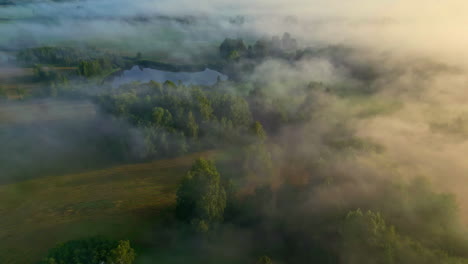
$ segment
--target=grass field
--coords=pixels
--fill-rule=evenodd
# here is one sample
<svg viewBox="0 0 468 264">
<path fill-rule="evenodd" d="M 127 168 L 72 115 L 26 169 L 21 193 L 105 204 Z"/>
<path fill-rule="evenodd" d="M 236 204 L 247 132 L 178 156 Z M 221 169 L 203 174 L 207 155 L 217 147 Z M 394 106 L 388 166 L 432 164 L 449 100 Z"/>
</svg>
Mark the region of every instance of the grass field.
<svg viewBox="0 0 468 264">
<path fill-rule="evenodd" d="M 19 78 L 30 77 L 33 75 L 33 68 L 28 68 L 8 67 L 1 67 L 0 70 L 0 80 L 6 82 L 11 81 L 15 81 L 15 78 Z M 65 71 L 76 71 L 78 67 L 59 67 L 51 66 L 49 67 L 45 66 L 45 70 Z"/>
<path fill-rule="evenodd" d="M 82 119 L 88 119 L 94 117 L 97 112 L 96 106 L 88 102 L 53 101 L 37 100 L 32 102 L 13 104 L 6 104 L 0 105 L 0 127 L 7 125 L 26 124 L 34 122 L 39 122 L 55 120 L 62 120 L 71 119 L 75 120 Z"/>
<path fill-rule="evenodd" d="M 21 94 L 23 90 L 25 94 L 29 93 L 34 89 L 40 87 L 40 83 L 34 81 L 33 68 L 6 67 L 0 67 L 0 88 L 4 88 L 6 92 L 9 99 L 18 99 L 22 97 Z M 76 71 L 78 67 L 60 67 L 50 66 L 45 68 L 46 70 L 50 69 L 56 71 L 64 73 L 67 72 Z"/>
<path fill-rule="evenodd" d="M 0 185 L 0 263 L 16 264 L 33 263 L 43 257 L 47 250 L 60 242 L 95 235 L 102 235 L 117 239 L 138 239 L 156 220 L 158 215 L 174 205 L 176 188 L 179 181 L 189 168 L 194 159 L 201 157 L 213 157 L 216 153 L 212 151 L 189 155 L 179 158 L 140 164 L 120 166 L 107 169 L 77 174 L 46 177 L 13 184 Z"/>
</svg>

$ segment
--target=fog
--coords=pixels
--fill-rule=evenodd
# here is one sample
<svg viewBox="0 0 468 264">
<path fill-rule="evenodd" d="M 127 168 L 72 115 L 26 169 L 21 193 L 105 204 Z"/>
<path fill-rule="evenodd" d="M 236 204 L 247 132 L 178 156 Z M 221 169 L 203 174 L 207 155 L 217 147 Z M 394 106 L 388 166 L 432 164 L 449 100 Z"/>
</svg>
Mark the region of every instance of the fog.
<svg viewBox="0 0 468 264">
<path fill-rule="evenodd" d="M 132 35 L 132 29 L 152 36 L 152 31 L 157 31 L 159 23 L 152 24 L 150 29 L 141 28 L 141 25 L 133 25 L 121 20 L 139 17 L 168 16 L 179 16 L 204 17 L 198 26 L 177 29 L 189 34 L 183 37 L 189 39 L 201 34 L 208 35 L 217 35 L 229 33 L 233 34 L 253 32 L 257 34 L 279 34 L 288 31 L 309 42 L 314 41 L 365 45 L 377 50 L 405 52 L 435 56 L 439 58 L 456 60 L 461 55 L 466 56 L 465 47 L 468 41 L 463 33 L 467 20 L 465 15 L 468 10 L 468 4 L 461 0 L 435 1 L 397 1 L 385 0 L 377 1 L 361 0 L 349 2 L 339 1 L 325 1 L 315 0 L 311 1 L 297 0 L 285 2 L 280 0 L 268 1 L 236 1 L 235 4 L 229 1 L 189 1 L 185 0 L 171 1 L 150 1 L 142 0 L 134 1 L 103 0 L 99 1 L 76 1 L 62 3 L 36 2 L 29 4 L 2 8 L 1 18 L 28 18 L 35 17 L 53 19 L 46 25 L 26 20 L 15 25 L 1 24 L 2 35 L 19 33 L 18 28 L 25 30 L 30 34 L 38 35 L 45 31 L 52 36 L 66 38 L 96 37 L 103 33 L 107 37 Z M 248 26 L 237 26 L 228 23 L 228 18 L 239 15 L 247 16 Z M 145 34 L 138 35 L 147 38 Z"/>
<path fill-rule="evenodd" d="M 265 59 L 243 80 L 263 85 L 270 96 L 275 99 L 301 92 L 303 87 L 312 82 L 323 83 L 328 89 L 315 91 L 314 98 L 302 98 L 310 101 L 310 108 L 306 108 L 307 122 L 281 127 L 270 139 L 280 150 L 272 155 L 276 168 L 291 173 L 277 173 L 263 179 L 250 179 L 249 187 L 267 185 L 277 188 L 288 181 L 307 182 L 317 178 L 333 177 L 337 185 L 325 191 L 310 192 L 303 210 L 325 210 L 344 202 L 359 205 L 383 194 L 379 193 L 390 182 L 410 182 L 413 178 L 423 177 L 429 179 L 437 191 L 453 193 L 458 201 L 463 226 L 468 225 L 468 166 L 465 156 L 468 151 L 468 71 L 468 36 L 465 32 L 468 24 L 468 2 L 461 0 L 438 1 L 434 0 L 358 0 L 354 1 L 296 0 L 217 1 L 167 0 L 154 1 L 102 0 L 55 3 L 40 1 L 0 9 L 0 18 L 19 19 L 14 23 L 0 23 L 0 47 L 6 50 L 15 50 L 24 47 L 55 45 L 85 46 L 89 44 L 133 55 L 138 52 L 173 61 L 197 64 L 207 54 L 217 53 L 219 44 L 227 37 L 244 39 L 250 45 L 263 36 L 269 38 L 288 32 L 298 40 L 300 49 L 308 48 L 347 47 L 347 52 L 336 54 L 332 51 L 323 55 L 306 57 L 293 61 L 278 59 Z M 336 148 L 327 141 L 329 135 L 362 140 L 364 146 L 357 150 Z M 109 127 L 113 129 L 119 124 L 129 130 L 127 123 L 99 116 L 111 123 Z M 288 168 L 291 160 L 304 163 L 303 167 Z M 365 78 L 358 74 L 363 68 L 372 74 Z M 134 143 L 140 141 L 137 130 L 133 130 Z M 132 153 L 138 151 L 138 146 L 131 149 Z M 64 143 L 62 150 L 71 146 Z M 287 107 L 296 107 L 292 102 Z"/>
<path fill-rule="evenodd" d="M 121 51 L 168 52 L 170 58 L 196 60 L 194 53 L 199 53 L 202 48 L 215 53 L 219 42 L 226 37 L 242 37 L 251 43 L 260 37 L 278 35 L 287 32 L 298 38 L 301 47 L 337 45 L 351 46 L 355 48 L 347 60 L 368 65 L 377 72 L 377 77 L 367 84 L 377 91 L 370 99 L 379 102 L 396 101 L 400 108 L 382 115 L 359 118 L 353 114 L 359 114 L 359 107 L 339 98 L 332 98 L 326 109 L 333 109 L 327 115 L 345 119 L 357 135 L 374 140 L 385 147 L 384 158 L 366 157 L 377 163 L 380 158 L 393 165 L 403 175 L 428 175 L 442 188 L 455 191 L 461 196 L 464 190 L 466 166 L 463 161 L 463 154 L 466 150 L 466 94 L 464 90 L 467 83 L 465 69 L 468 39 L 464 33 L 468 20 L 465 15 L 468 11 L 468 4 L 461 0 L 435 1 L 393 1 L 389 0 L 373 1 L 368 0 L 348 1 L 293 0 L 288 2 L 279 0 L 237 1 L 149 1 L 102 0 L 98 1 L 77 1 L 58 3 L 40 1 L 3 7 L 0 14 L 2 18 L 19 19 L 16 23 L 0 23 L 1 44 L 6 48 L 16 49 L 15 42 L 24 37 L 34 40 L 23 43 L 27 46 L 53 45 L 67 43 L 74 45 L 96 41 L 97 45 L 116 44 Z M 327 57 L 297 62 L 293 67 L 286 67 L 282 61 L 266 61 L 260 65 L 250 79 L 256 82 L 265 82 L 270 84 L 275 93 L 287 94 L 292 88 L 287 85 L 292 80 L 298 83 L 317 81 L 335 85 L 344 84 L 352 88 L 362 85 L 362 80 L 354 79 L 347 67 L 334 65 Z M 184 24 L 179 21 L 164 18 L 173 16 L 194 18 L 193 23 Z M 232 23 L 229 19 L 244 15 L 244 23 Z M 313 127 L 318 124 L 305 124 Z"/>
</svg>

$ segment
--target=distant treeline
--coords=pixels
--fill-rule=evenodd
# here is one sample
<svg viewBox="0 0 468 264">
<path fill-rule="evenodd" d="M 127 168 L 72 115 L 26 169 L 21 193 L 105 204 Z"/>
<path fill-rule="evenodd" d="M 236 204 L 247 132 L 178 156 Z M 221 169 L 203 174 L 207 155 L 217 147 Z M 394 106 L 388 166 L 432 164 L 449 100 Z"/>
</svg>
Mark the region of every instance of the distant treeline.
<svg viewBox="0 0 468 264">
<path fill-rule="evenodd" d="M 284 33 L 283 37 L 274 36 L 270 39 L 266 38 L 262 38 L 258 40 L 252 45 L 247 45 L 242 38 L 236 39 L 226 38 L 219 47 L 219 54 L 225 63 L 222 72 L 228 75 L 233 80 L 243 80 L 243 77 L 247 75 L 254 70 L 257 64 L 269 58 L 291 62 L 314 58 L 319 59 L 324 59 L 332 64 L 336 67 L 345 67 L 349 70 L 352 77 L 365 81 L 369 81 L 376 78 L 377 74 L 376 70 L 368 64 L 358 62 L 352 55 L 355 50 L 347 46 L 337 45 L 310 47 L 300 47 L 297 40 L 288 33 Z"/>
<path fill-rule="evenodd" d="M 47 64 L 59 66 L 76 66 L 83 61 L 89 61 L 99 59 L 104 59 L 115 65 L 123 65 L 123 60 L 121 56 L 111 53 L 91 48 L 81 49 L 69 47 L 49 47 L 44 47 L 30 48 L 19 51 L 16 57 L 19 62 L 25 65 L 43 64 Z"/>
<path fill-rule="evenodd" d="M 296 39 L 292 38 L 289 33 L 284 33 L 281 39 L 277 36 L 272 37 L 271 40 L 264 38 L 257 40 L 254 45 L 247 46 L 242 39 L 232 39 L 228 38 L 221 44 L 219 48 L 221 57 L 226 59 L 235 60 L 241 58 L 262 58 L 270 56 L 281 57 L 287 57 L 292 54 L 295 55 L 298 48 L 298 43 Z"/>
</svg>

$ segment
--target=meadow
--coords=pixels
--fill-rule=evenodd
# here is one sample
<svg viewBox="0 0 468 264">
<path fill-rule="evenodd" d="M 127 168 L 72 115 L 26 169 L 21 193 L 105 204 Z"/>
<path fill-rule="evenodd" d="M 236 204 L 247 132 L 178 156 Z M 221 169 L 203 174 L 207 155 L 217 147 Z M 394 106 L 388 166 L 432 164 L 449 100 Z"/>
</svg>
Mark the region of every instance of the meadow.
<svg viewBox="0 0 468 264">
<path fill-rule="evenodd" d="M 168 160 L 163 160 L 146 163 L 120 166 L 83 173 L 44 177 L 12 184 L 0 185 L 0 227 L 0 238 L 3 242 L 0 251 L 0 263 L 33 263 L 44 257 L 48 249 L 59 243 L 69 240 L 98 235 L 119 239 L 133 239 L 137 241 L 157 220 L 157 216 L 172 208 L 175 202 L 175 192 L 179 182 L 194 160 L 199 157 L 212 157 L 217 154 L 213 150 Z"/>
</svg>

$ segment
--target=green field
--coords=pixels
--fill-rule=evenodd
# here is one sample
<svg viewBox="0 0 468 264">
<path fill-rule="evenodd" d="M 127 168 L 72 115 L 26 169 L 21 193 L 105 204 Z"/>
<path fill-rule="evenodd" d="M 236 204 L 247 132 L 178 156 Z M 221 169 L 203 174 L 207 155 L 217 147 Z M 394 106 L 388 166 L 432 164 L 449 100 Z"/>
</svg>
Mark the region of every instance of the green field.
<svg viewBox="0 0 468 264">
<path fill-rule="evenodd" d="M 30 94 L 33 90 L 41 87 L 41 83 L 34 80 L 34 74 L 32 68 L 11 67 L 0 67 L 0 88 L 5 90 L 6 94 L 9 99 L 17 99 L 22 98 L 21 91 L 25 94 Z M 75 67 L 63 67 L 49 66 L 44 69 L 51 70 L 63 73 L 70 72 L 76 72 L 77 68 Z"/>
<path fill-rule="evenodd" d="M 137 239 L 157 221 L 157 216 L 173 206 L 175 199 L 175 191 L 179 181 L 189 168 L 194 159 L 201 157 L 211 157 L 215 155 L 214 150 L 190 155 L 179 158 L 132 165 L 126 165 L 84 173 L 45 177 L 13 184 L 4 185 L 0 186 L 0 263 L 33 263 L 46 254 L 47 250 L 58 243 L 73 239 L 95 235 L 103 235 L 117 239 Z"/>
</svg>

